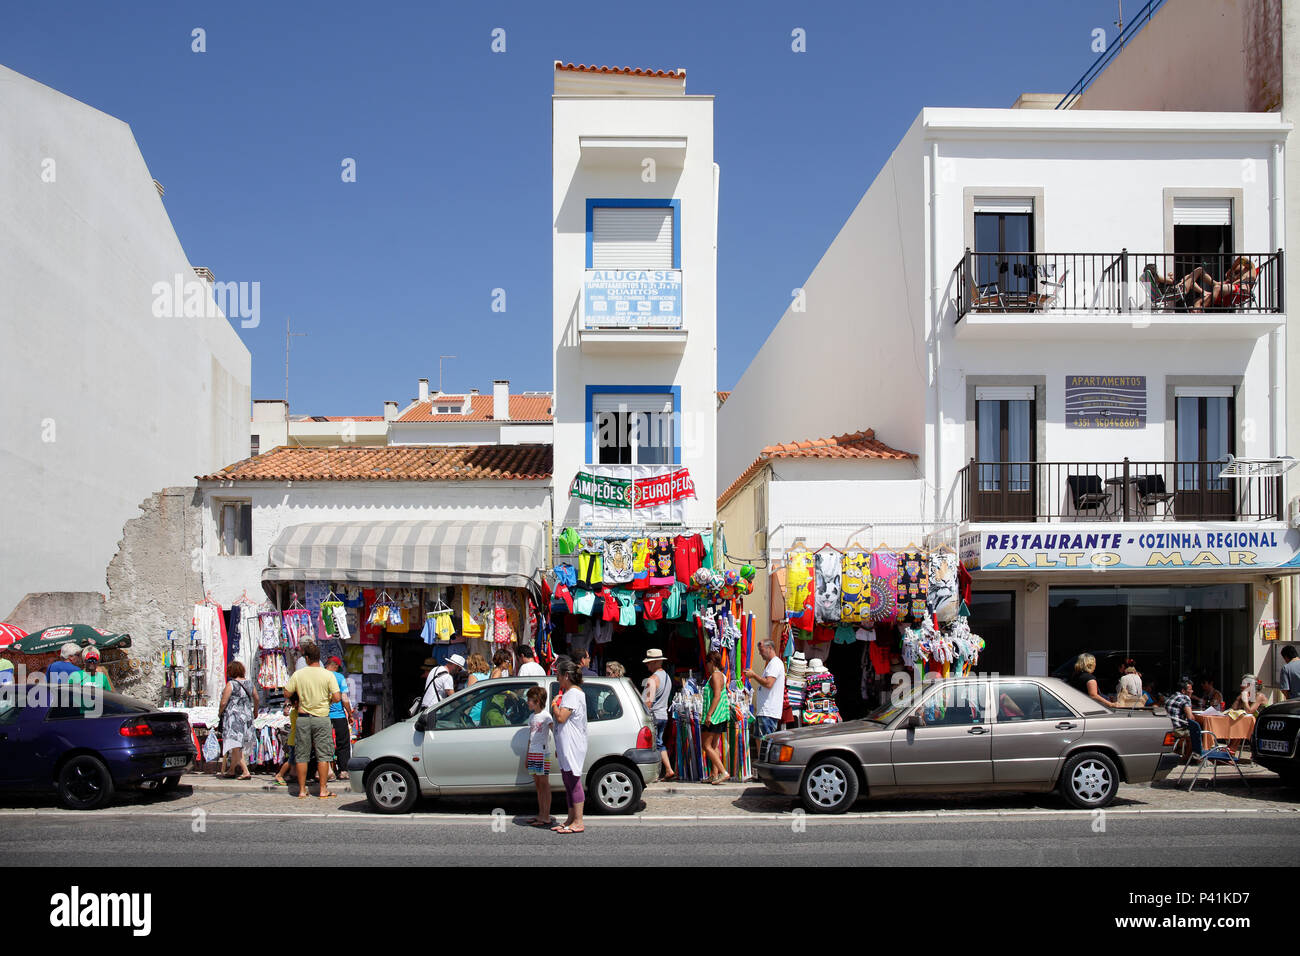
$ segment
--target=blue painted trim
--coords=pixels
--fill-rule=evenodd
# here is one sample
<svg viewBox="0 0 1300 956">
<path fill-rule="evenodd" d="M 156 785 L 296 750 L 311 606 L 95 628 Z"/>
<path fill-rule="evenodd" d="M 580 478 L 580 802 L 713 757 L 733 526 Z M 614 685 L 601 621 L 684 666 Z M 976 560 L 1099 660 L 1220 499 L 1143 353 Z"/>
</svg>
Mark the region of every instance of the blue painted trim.
<svg viewBox="0 0 1300 956">
<path fill-rule="evenodd" d="M 681 269 L 681 212 L 679 199 L 587 198 L 586 203 L 586 238 L 585 269 L 593 269 L 593 229 L 594 209 L 598 207 L 629 208 L 671 208 L 673 212 L 673 269 Z"/>
<path fill-rule="evenodd" d="M 681 464 L 681 386 L 646 385 L 642 386 L 626 385 L 611 385 L 607 386 L 587 385 L 585 393 L 585 423 L 586 431 L 584 464 L 595 464 L 592 456 L 594 423 L 593 408 L 593 398 L 596 393 L 672 394 L 673 398 L 673 419 L 674 433 L 673 458 L 672 464 L 677 465 Z"/>
</svg>

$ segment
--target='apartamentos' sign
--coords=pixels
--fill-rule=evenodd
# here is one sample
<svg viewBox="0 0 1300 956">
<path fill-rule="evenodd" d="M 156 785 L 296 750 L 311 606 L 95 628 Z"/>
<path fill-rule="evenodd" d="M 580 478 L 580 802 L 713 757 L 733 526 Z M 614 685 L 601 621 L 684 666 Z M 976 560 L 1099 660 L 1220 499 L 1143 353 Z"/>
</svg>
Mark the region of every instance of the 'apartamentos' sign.
<svg viewBox="0 0 1300 956">
<path fill-rule="evenodd" d="M 1178 569 L 1271 569 L 1300 566 L 1300 532 L 1280 526 L 1264 529 L 1244 525 L 1225 530 L 1223 526 L 1180 522 L 1167 529 L 1152 530 L 1151 524 L 1045 525 L 1000 526 L 996 532 L 970 530 L 962 534 L 960 542 L 961 560 L 970 571 L 1059 571 L 1104 569 L 1155 570 Z"/>
</svg>

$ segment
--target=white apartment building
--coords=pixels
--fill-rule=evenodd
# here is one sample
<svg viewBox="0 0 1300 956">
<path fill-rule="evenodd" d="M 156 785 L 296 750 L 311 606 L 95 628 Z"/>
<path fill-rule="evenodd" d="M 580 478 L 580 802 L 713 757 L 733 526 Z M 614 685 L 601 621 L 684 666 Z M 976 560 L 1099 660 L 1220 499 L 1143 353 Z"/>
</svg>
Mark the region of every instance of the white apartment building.
<svg viewBox="0 0 1300 956">
<path fill-rule="evenodd" d="M 201 285 L 206 315 L 173 314 L 171 296 L 156 291 L 200 283 L 170 221 L 158 188 L 127 124 L 11 70 L 0 68 L 0 260 L 0 355 L 5 356 L 0 395 L 6 426 L 0 442 L 0 484 L 5 491 L 0 549 L 0 614 L 7 615 L 29 593 L 105 592 L 106 569 L 128 522 L 153 492 L 247 455 L 251 366 L 250 352 Z M 60 620 L 32 620 L 20 613 L 18 623 L 44 626 Z"/>
<path fill-rule="evenodd" d="M 686 94 L 685 70 L 657 71 L 567 65 L 556 62 L 553 100 L 554 494 L 556 527 L 593 522 L 636 523 L 649 517 L 691 526 L 709 526 L 715 518 L 716 332 L 716 233 L 719 169 L 713 158 L 713 97 Z M 696 495 L 652 511 L 594 505 L 569 495 L 577 475 L 628 482 L 679 473 L 687 470 Z"/>
<path fill-rule="evenodd" d="M 856 510 L 837 517 L 870 548 L 890 522 L 925 530 L 931 540 L 957 540 L 974 580 L 973 626 L 990 644 L 981 668 L 1047 674 L 1081 651 L 1136 659 L 1161 688 L 1183 671 L 1205 671 L 1228 687 L 1246 670 L 1262 669 L 1276 625 L 1276 581 L 1300 563 L 1300 533 L 1290 529 L 1276 467 L 1253 477 L 1223 477 L 1228 458 L 1273 459 L 1286 450 L 1283 165 L 1288 124 L 1271 114 L 924 109 L 803 286 L 803 299 L 782 318 L 719 412 L 719 475 L 724 486 L 746 471 L 768 446 L 872 429 L 880 443 L 917 454 L 915 479 L 895 465 L 892 485 L 863 479 Z M 791 541 L 766 538 L 777 525 L 795 526 L 809 510 L 805 503 L 775 511 L 769 492 L 764 527 L 753 530 L 775 560 Z M 803 403 L 771 384 L 789 379 L 791 369 L 817 370 Z M 1223 286 L 1234 266 L 1255 278 Z M 924 496 L 914 509 L 899 502 L 917 499 L 911 481 L 924 483 Z"/>
</svg>

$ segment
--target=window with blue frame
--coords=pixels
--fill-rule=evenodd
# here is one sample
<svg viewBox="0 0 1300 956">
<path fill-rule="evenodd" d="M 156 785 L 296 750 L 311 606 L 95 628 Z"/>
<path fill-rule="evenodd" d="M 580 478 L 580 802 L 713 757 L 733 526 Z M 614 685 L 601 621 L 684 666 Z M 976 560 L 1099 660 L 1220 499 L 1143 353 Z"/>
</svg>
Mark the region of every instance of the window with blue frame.
<svg viewBox="0 0 1300 956">
<path fill-rule="evenodd" d="M 613 270 L 668 270 L 681 268 L 680 237 L 680 199 L 645 199 L 593 198 L 586 201 L 586 268 Z"/>
</svg>

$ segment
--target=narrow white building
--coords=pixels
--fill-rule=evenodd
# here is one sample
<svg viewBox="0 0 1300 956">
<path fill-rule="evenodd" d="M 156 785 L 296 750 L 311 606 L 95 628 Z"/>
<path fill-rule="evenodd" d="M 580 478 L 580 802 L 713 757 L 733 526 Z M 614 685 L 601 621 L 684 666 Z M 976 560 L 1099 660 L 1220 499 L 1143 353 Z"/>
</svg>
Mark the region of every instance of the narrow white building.
<svg viewBox="0 0 1300 956">
<path fill-rule="evenodd" d="M 1300 534 L 1290 529 L 1277 464 L 1228 469 L 1228 459 L 1274 459 L 1286 452 L 1283 167 L 1288 124 L 1271 114 L 926 109 L 918 116 L 719 412 L 719 477 L 729 485 L 770 446 L 873 429 L 876 440 L 915 454 L 923 496 L 908 508 L 890 486 L 864 480 L 857 509 L 837 517 L 870 548 L 890 521 L 925 529 L 933 540 L 957 540 L 974 579 L 973 626 L 990 644 L 981 667 L 1046 674 L 1085 650 L 1114 661 L 1133 657 L 1162 689 L 1183 671 L 1204 672 L 1230 686 L 1245 671 L 1264 668 L 1277 630 L 1276 579 L 1300 562 Z M 799 519 L 807 506 L 775 507 L 771 490 L 755 536 L 779 562 L 780 546 L 758 535 Z M 790 380 L 790 369 L 817 369 L 801 403 L 771 383 Z"/>
<path fill-rule="evenodd" d="M 6 426 L 0 441 L 0 484 L 5 490 L 0 548 L 0 614 L 7 615 L 28 593 L 105 592 L 106 568 L 129 521 L 153 492 L 249 454 L 250 353 L 213 300 L 211 274 L 196 275 L 172 226 L 161 195 L 128 124 L 4 67 L 0 69 L 0 260 L 0 354 L 5 358 L 0 393 Z M 56 596 L 41 602 L 53 614 L 70 605 Z M 56 624 L 61 620 L 31 620 L 19 615 L 29 625 Z"/>
</svg>

